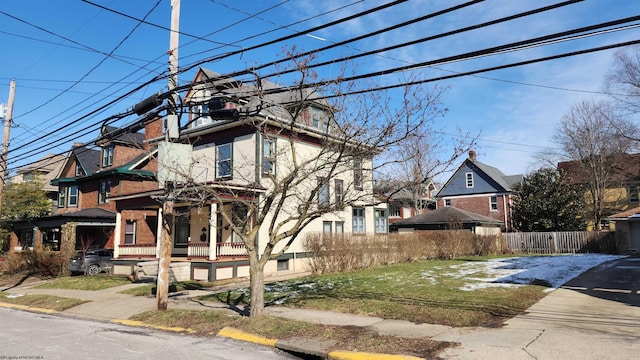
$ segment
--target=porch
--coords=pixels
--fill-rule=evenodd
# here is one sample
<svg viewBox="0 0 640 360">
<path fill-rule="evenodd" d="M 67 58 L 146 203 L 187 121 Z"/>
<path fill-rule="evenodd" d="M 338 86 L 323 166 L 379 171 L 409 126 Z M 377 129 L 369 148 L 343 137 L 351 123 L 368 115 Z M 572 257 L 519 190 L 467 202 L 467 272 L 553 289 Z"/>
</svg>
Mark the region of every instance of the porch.
<svg viewBox="0 0 640 360">
<path fill-rule="evenodd" d="M 236 242 L 208 244 L 206 243 L 195 243 L 189 242 L 187 246 L 186 258 L 184 253 L 174 253 L 171 257 L 188 260 L 196 260 L 200 261 L 205 260 L 214 261 L 218 260 L 223 261 L 227 261 L 233 259 L 245 259 L 249 257 L 244 243 Z M 113 255 L 117 259 L 155 259 L 159 258 L 160 250 L 159 244 L 119 244 L 117 253 Z"/>
</svg>

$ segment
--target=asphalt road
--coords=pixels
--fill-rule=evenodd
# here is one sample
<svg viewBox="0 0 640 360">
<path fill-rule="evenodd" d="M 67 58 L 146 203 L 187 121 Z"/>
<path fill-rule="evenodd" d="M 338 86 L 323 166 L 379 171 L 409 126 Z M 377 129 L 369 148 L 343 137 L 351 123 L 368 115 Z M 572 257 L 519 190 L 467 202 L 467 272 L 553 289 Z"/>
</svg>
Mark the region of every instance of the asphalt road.
<svg viewBox="0 0 640 360">
<path fill-rule="evenodd" d="M 296 359 L 295 357 L 272 348 L 221 338 L 204 338 L 170 333 L 144 328 L 132 328 L 111 323 L 90 321 L 32 313 L 0 308 L 0 359 L 36 359 L 49 360 L 55 359 L 76 360 L 98 359 L 102 360 L 119 359 L 153 360 L 198 359 L 214 360 L 219 359 Z"/>
</svg>

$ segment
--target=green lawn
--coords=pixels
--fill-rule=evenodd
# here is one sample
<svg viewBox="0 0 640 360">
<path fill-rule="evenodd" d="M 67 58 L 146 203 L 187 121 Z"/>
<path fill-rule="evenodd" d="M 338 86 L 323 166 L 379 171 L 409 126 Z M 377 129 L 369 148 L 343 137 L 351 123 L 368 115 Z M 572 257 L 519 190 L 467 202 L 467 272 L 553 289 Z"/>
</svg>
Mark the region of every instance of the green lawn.
<svg viewBox="0 0 640 360">
<path fill-rule="evenodd" d="M 101 275 L 102 276 L 82 276 L 60 277 L 37 286 L 34 288 L 40 288 L 44 289 L 48 288 L 55 289 L 90 290 L 95 291 L 128 284 L 132 283 L 126 277 Z"/>
<path fill-rule="evenodd" d="M 491 287 L 470 291 L 461 289 L 490 275 L 484 272 L 482 265 L 474 268 L 473 263 L 485 259 L 463 260 L 428 261 L 393 265 L 349 272 L 307 277 L 289 281 L 273 283 L 266 286 L 265 300 L 268 305 L 279 305 L 337 311 L 349 313 L 412 321 L 419 323 L 433 323 L 457 326 L 493 326 L 523 311 L 545 296 L 544 287 L 531 285 L 512 287 Z M 249 292 L 247 288 L 231 290 L 205 296 L 200 299 L 228 302 L 236 304 L 249 302 Z"/>
</svg>

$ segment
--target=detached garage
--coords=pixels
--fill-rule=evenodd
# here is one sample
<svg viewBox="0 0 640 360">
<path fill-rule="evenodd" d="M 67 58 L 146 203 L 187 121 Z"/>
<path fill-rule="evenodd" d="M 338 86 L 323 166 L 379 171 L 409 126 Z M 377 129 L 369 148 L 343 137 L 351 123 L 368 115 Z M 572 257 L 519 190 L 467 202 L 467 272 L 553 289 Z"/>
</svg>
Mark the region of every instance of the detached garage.
<svg viewBox="0 0 640 360">
<path fill-rule="evenodd" d="M 432 211 L 392 223 L 389 226 L 391 232 L 411 232 L 419 230 L 468 230 L 478 235 L 495 235 L 501 233 L 501 227 L 504 226 L 504 222 L 500 221 L 478 214 L 453 207 L 444 207 Z"/>
<path fill-rule="evenodd" d="M 640 207 L 635 208 L 610 216 L 605 220 L 614 221 L 615 223 L 616 247 L 618 253 L 636 254 L 640 254 Z"/>
</svg>

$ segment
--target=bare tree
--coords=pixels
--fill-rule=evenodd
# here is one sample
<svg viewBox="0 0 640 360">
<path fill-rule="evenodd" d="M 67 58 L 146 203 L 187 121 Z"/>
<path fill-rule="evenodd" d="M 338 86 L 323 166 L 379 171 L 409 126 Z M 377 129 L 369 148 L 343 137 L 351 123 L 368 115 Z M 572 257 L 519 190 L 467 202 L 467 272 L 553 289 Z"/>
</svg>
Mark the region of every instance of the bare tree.
<svg viewBox="0 0 640 360">
<path fill-rule="evenodd" d="M 635 113 L 640 112 L 640 46 L 634 46 L 621 49 L 615 55 L 613 65 L 605 80 L 605 86 L 610 95 L 616 99 L 617 104 L 626 110 Z"/>
<path fill-rule="evenodd" d="M 560 147 L 560 153 L 564 159 L 578 165 L 578 170 L 568 174 L 574 177 L 573 181 L 583 183 L 587 186 L 588 201 L 594 228 L 599 229 L 605 205 L 605 192 L 616 180 L 620 168 L 625 165 L 621 163 L 625 155 L 635 148 L 635 142 L 631 139 L 636 137 L 637 129 L 633 124 L 618 114 L 615 107 L 606 101 L 592 100 L 587 100 L 573 106 L 568 113 L 564 115 L 554 134 L 553 138 Z"/>
<path fill-rule="evenodd" d="M 380 202 L 373 196 L 373 173 L 399 164 L 416 155 L 397 150 L 405 146 L 416 146 L 415 139 L 425 139 L 436 114 L 442 114 L 440 103 L 441 91 L 430 91 L 420 87 L 404 87 L 401 101 L 394 103 L 387 92 L 368 92 L 358 95 L 340 95 L 353 92 L 355 85 L 339 82 L 319 82 L 316 75 L 307 67 L 308 61 L 291 57 L 297 74 L 286 89 L 264 81 L 249 90 L 245 84 L 234 90 L 238 94 L 250 93 L 261 101 L 256 114 L 256 102 L 248 97 L 238 102 L 251 109 L 252 116 L 240 119 L 236 124 L 256 129 L 256 140 L 262 144 L 262 154 L 234 154 L 233 164 L 234 172 L 233 181 L 205 184 L 192 179 L 183 184 L 177 195 L 184 198 L 199 199 L 201 204 L 213 202 L 219 204 L 218 214 L 247 248 L 250 266 L 250 316 L 262 315 L 264 307 L 264 270 L 267 263 L 283 255 L 311 223 L 320 218 L 339 219 L 348 208 L 372 206 Z M 198 167 L 216 166 L 210 156 L 194 157 Z M 420 167 L 426 173 L 415 176 L 421 180 L 429 175 L 428 166 Z M 437 139 L 439 134 L 429 134 L 429 139 Z M 454 150 L 455 156 L 462 154 L 462 150 Z"/>
</svg>

